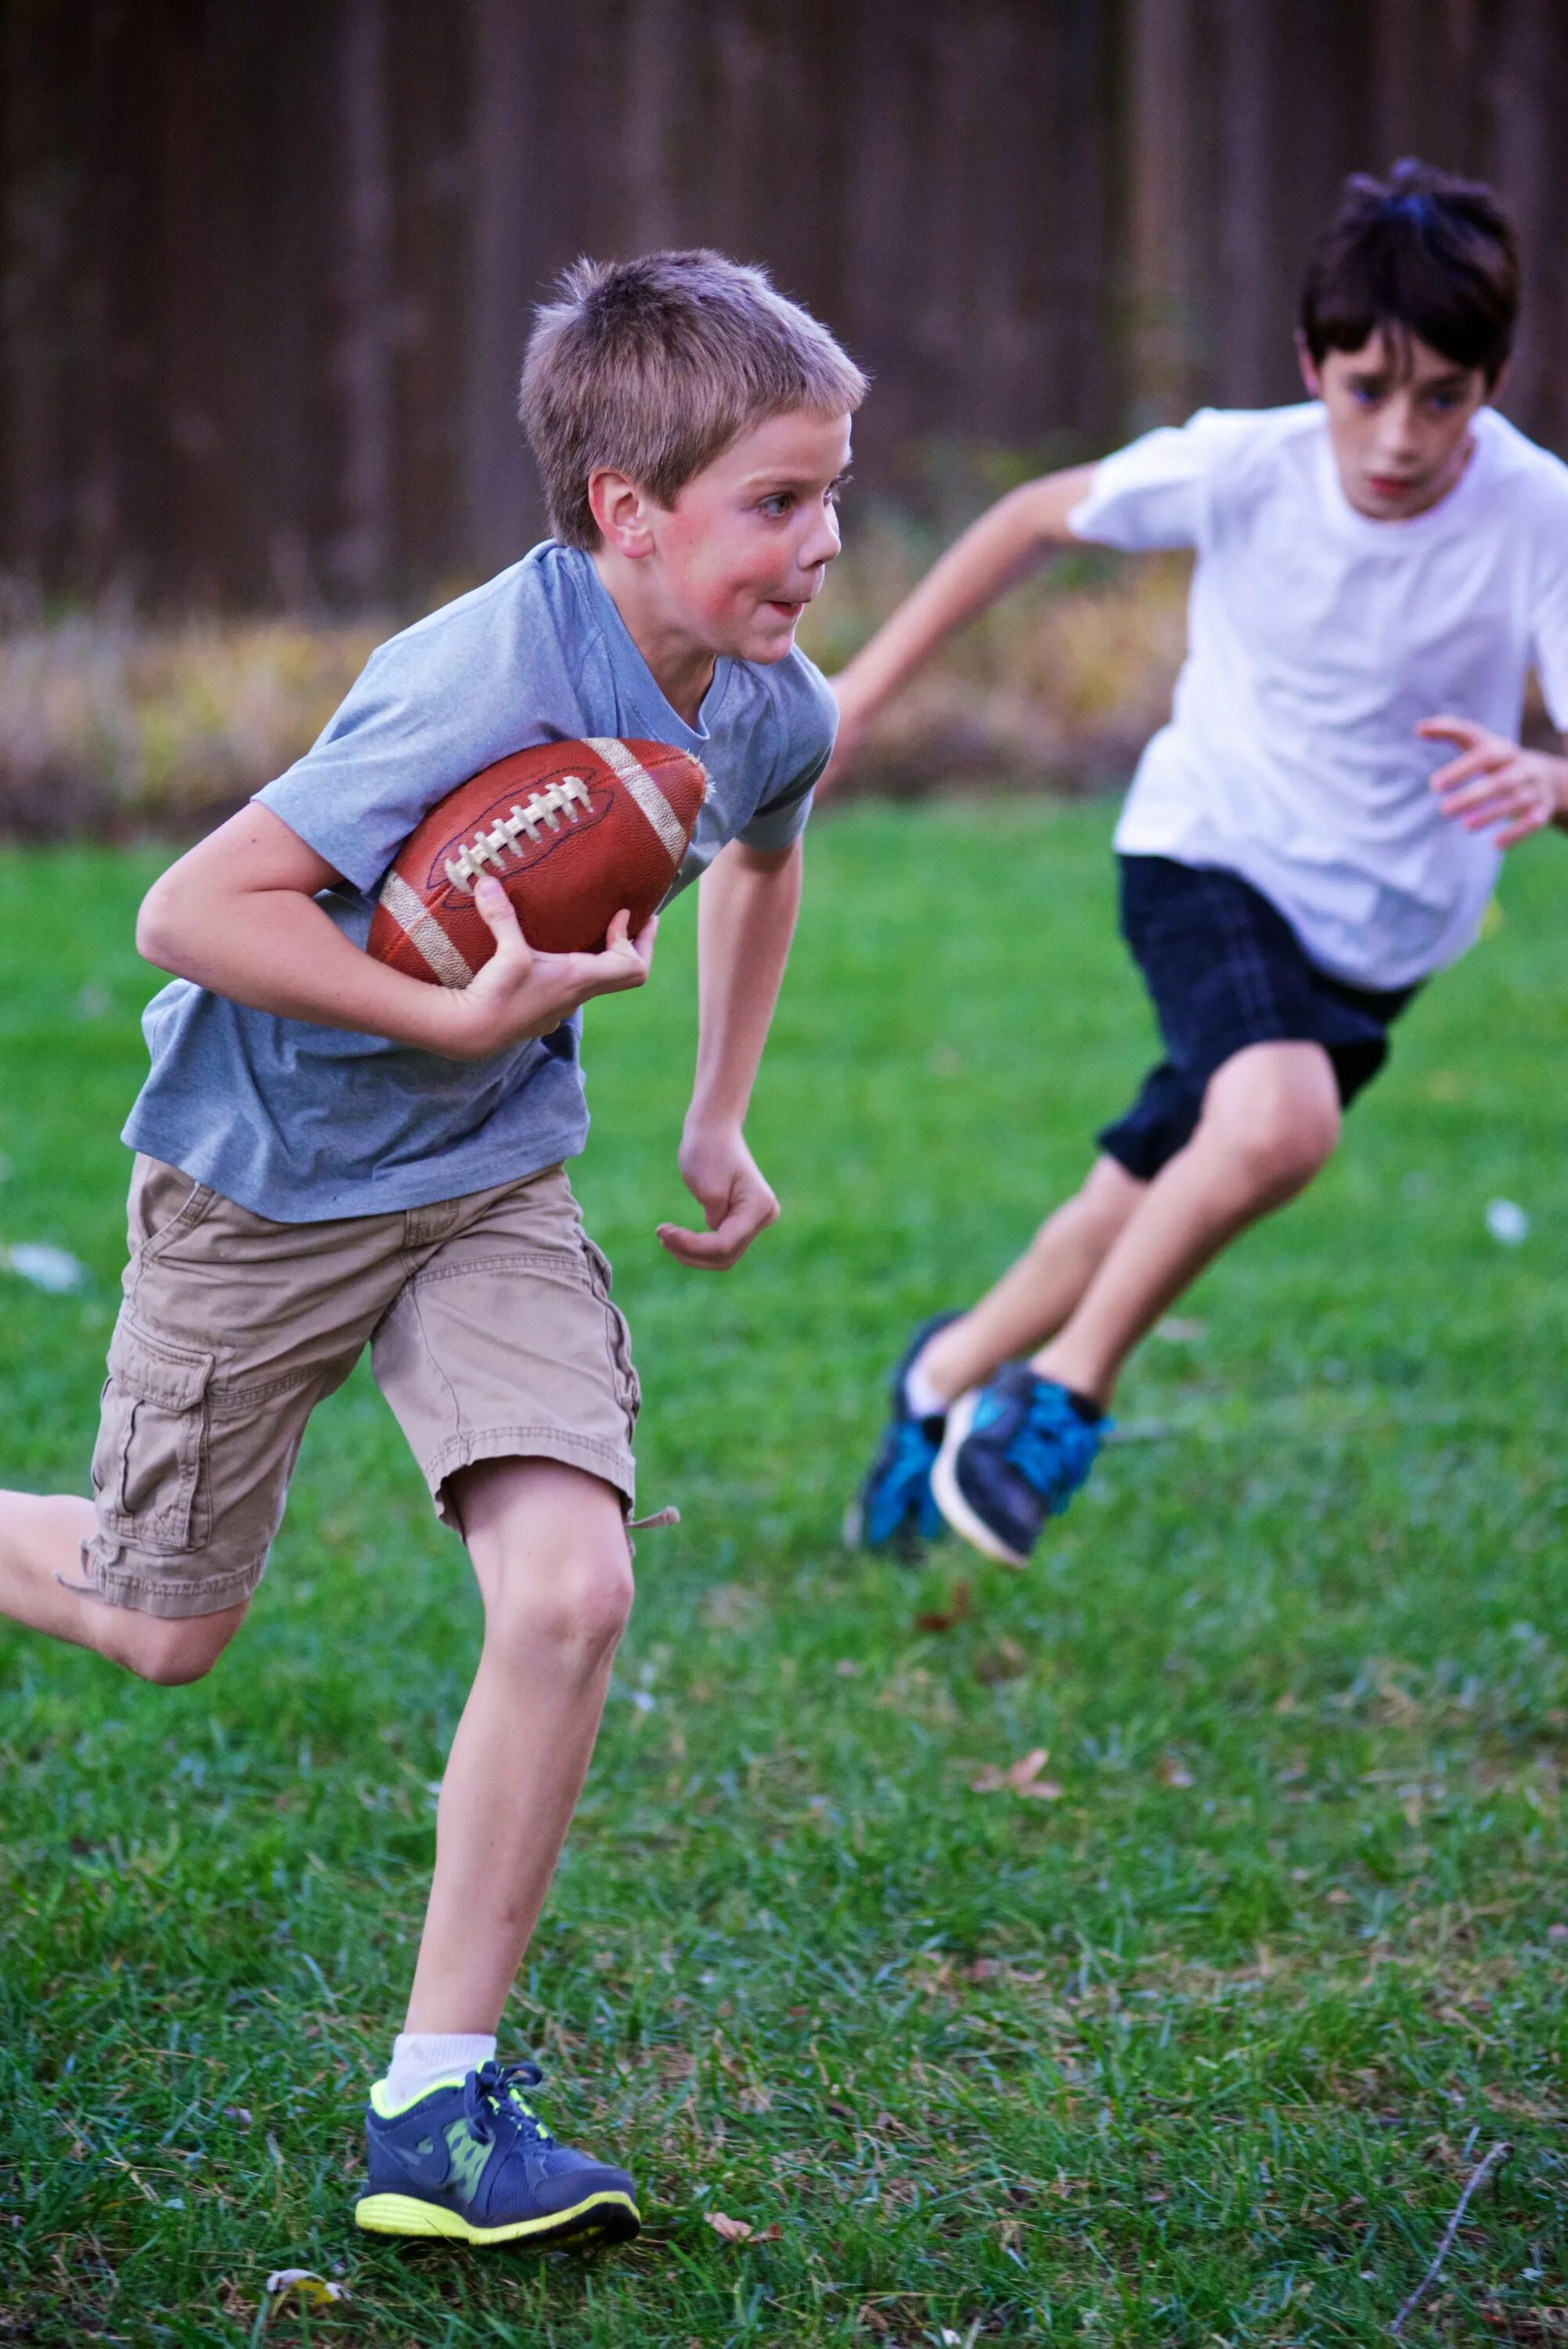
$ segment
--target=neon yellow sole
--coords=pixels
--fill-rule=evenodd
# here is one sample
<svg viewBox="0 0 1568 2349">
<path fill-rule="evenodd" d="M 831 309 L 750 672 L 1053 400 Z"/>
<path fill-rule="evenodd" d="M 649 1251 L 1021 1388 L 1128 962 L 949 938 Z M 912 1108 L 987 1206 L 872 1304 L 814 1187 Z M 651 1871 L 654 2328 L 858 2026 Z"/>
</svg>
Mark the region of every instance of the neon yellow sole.
<svg viewBox="0 0 1568 2349">
<path fill-rule="evenodd" d="M 624 2194 L 603 2191 L 558 2212 L 490 2228 L 476 2226 L 458 2213 L 422 2199 L 385 2192 L 361 2198 L 355 2209 L 356 2223 L 363 2230 L 406 2237 L 440 2238 L 483 2245 L 531 2240 L 548 2240 L 593 2232 L 629 2239 L 640 2230 L 640 2215 L 634 2201 Z"/>
</svg>

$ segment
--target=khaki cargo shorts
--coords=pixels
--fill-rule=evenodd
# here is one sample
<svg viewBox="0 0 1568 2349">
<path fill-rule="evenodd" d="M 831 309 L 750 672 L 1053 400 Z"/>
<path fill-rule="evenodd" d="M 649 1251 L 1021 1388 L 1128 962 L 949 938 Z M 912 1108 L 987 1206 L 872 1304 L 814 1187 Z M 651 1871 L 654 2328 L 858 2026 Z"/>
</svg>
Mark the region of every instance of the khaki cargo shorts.
<svg viewBox="0 0 1568 2349">
<path fill-rule="evenodd" d="M 263 1576 L 306 1423 L 317 1402 L 345 1381 L 367 1342 L 375 1376 L 420 1464 L 441 1521 L 461 1531 L 446 1486 L 456 1471 L 483 1459 L 537 1455 L 581 1467 L 614 1486 L 630 1510 L 635 1483 L 632 1443 L 639 1397 L 624 1319 L 609 1299 L 610 1267 L 587 1236 L 563 1168 L 417 1209 L 304 1224 L 273 1223 L 160 1162 L 138 1156 L 129 1194 L 129 1253 L 91 1469 L 98 1528 L 82 1549 L 88 1584 L 107 1601 L 167 1619 L 202 1616 L 247 1599 Z"/>
</svg>

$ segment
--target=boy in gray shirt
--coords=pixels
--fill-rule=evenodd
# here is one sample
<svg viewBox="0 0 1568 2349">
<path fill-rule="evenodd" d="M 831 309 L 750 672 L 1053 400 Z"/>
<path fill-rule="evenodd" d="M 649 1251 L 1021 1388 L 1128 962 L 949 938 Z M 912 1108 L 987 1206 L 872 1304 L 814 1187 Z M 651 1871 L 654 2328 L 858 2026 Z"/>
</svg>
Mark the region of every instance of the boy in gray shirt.
<svg viewBox="0 0 1568 2349">
<path fill-rule="evenodd" d="M 428 986 L 363 952 L 377 883 L 424 812 L 472 773 L 521 747 L 588 736 L 659 739 L 701 758 L 710 788 L 677 887 L 705 874 L 700 924 L 701 1040 L 679 1162 L 708 1228 L 658 1232 L 682 1263 L 727 1268 L 779 1211 L 742 1130 L 799 901 L 799 835 L 834 733 L 833 698 L 792 636 L 840 543 L 833 508 L 865 379 L 823 328 L 754 271 L 699 251 L 573 269 L 538 321 L 523 373 L 522 417 L 543 478 L 554 535 L 517 565 L 381 647 L 313 750 L 154 885 L 138 923 L 142 953 L 180 975 L 145 1015 L 153 1068 L 125 1131 L 134 1151 L 129 1262 L 93 1464 L 94 1498 L 0 1495 L 0 1612 L 169 1684 L 199 1678 L 235 1633 L 263 1571 L 306 1419 L 370 1344 L 374 1371 L 425 1473 L 438 1514 L 467 1544 L 486 1607 L 483 1651 L 442 1782 L 433 1881 L 405 2030 L 366 2111 L 370 2176 L 356 2216 L 371 2230 L 482 2242 L 636 2232 L 635 2190 L 625 2171 L 557 2145 L 526 2101 L 534 2067 L 497 2064 L 495 2034 L 585 1775 L 632 1586 L 627 1538 L 638 1388 L 603 1257 L 586 1237 L 562 1167 L 586 1138 L 577 1014 L 585 999 L 645 980 L 657 921 L 633 937 L 622 915 L 598 955 L 534 955 L 497 882 L 476 891 L 496 951 L 465 988 Z"/>
</svg>

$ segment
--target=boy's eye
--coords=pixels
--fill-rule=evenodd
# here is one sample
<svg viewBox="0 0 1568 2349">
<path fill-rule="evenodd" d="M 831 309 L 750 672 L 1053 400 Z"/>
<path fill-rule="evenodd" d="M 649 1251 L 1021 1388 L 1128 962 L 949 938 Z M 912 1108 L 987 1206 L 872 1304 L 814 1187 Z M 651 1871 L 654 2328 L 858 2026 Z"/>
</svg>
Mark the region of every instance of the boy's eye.
<svg viewBox="0 0 1568 2349">
<path fill-rule="evenodd" d="M 790 511 L 793 502 L 792 492 L 781 492 L 766 497 L 760 501 L 760 511 L 770 519 L 783 519 Z"/>
<path fill-rule="evenodd" d="M 1377 378 L 1353 378 L 1349 387 L 1352 398 L 1359 404 L 1366 406 L 1377 405 L 1383 396 L 1383 386 Z"/>
</svg>

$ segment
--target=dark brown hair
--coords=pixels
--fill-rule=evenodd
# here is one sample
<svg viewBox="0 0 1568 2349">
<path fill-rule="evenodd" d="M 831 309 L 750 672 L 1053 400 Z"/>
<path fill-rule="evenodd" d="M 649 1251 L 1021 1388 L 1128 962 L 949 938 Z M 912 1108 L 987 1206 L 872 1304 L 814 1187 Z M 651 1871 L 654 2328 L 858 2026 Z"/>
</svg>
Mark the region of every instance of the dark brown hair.
<svg viewBox="0 0 1568 2349">
<path fill-rule="evenodd" d="M 1407 158 L 1384 181 L 1359 174 L 1347 181 L 1339 208 L 1318 240 L 1306 272 L 1298 317 L 1302 337 L 1315 364 L 1330 350 L 1358 351 L 1379 326 L 1399 338 L 1417 337 L 1459 367 L 1480 368 L 1494 384 L 1511 351 L 1519 300 L 1518 243 L 1511 222 L 1489 187 Z"/>
<path fill-rule="evenodd" d="M 599 541 L 588 500 L 589 476 L 598 467 L 618 470 L 667 508 L 686 482 L 744 432 L 779 414 L 799 409 L 829 419 L 859 408 L 868 381 L 820 322 L 777 291 L 761 267 L 738 264 L 709 249 L 657 252 L 624 264 L 578 260 L 560 279 L 555 301 L 538 309 L 522 370 L 519 413 L 541 473 L 552 532 L 566 545 L 591 550 Z"/>
</svg>

